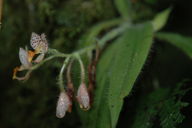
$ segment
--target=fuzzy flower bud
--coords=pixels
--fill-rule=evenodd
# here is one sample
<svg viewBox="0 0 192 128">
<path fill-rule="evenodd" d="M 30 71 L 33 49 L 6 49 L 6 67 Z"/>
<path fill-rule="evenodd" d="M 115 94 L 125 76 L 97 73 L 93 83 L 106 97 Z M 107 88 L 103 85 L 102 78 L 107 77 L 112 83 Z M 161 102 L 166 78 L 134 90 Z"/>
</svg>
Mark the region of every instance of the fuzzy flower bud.
<svg viewBox="0 0 192 128">
<path fill-rule="evenodd" d="M 81 84 L 78 89 L 77 94 L 77 99 L 80 105 L 80 109 L 81 108 L 85 110 L 88 110 L 90 107 L 90 99 L 87 88 L 85 84 L 86 83 L 81 83 Z"/>
<path fill-rule="evenodd" d="M 67 92 L 62 91 L 60 94 L 57 104 L 56 111 L 56 116 L 59 118 L 63 118 L 65 115 L 66 111 L 71 111 L 72 104 L 71 100 L 67 94 L 65 93 Z"/>
</svg>

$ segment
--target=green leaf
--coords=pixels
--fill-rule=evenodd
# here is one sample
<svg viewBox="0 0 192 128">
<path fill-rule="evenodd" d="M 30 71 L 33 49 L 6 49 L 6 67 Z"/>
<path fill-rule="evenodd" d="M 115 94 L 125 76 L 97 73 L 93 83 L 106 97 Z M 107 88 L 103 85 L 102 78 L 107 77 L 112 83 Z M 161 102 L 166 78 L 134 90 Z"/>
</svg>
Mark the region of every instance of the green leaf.
<svg viewBox="0 0 192 128">
<path fill-rule="evenodd" d="M 131 9 L 132 11 L 131 6 L 131 1 L 129 0 L 116 0 L 114 1 L 117 8 L 117 9 L 122 17 L 129 20 L 131 19 L 132 14 Z"/>
<path fill-rule="evenodd" d="M 129 27 L 126 32 L 110 45 L 103 54 L 98 64 L 97 69 L 97 86 L 95 92 L 95 96 L 94 103 L 92 108 L 88 114 L 85 125 L 89 128 L 115 128 L 116 126 L 123 102 L 124 97 L 128 95 L 130 92 L 144 64 L 150 49 L 152 42 L 153 32 L 152 25 L 149 23 L 140 25 L 134 26 Z"/>
<path fill-rule="evenodd" d="M 115 127 L 118 120 L 118 118 L 121 108 L 123 104 L 123 98 L 129 94 L 132 88 L 134 83 L 138 76 L 144 64 L 151 46 L 152 42 L 153 33 L 151 24 L 146 24 L 137 26 L 134 27 L 129 29 L 114 45 L 116 45 L 116 53 L 113 52 L 112 56 L 114 56 L 113 60 L 112 58 L 112 63 L 109 65 L 111 74 L 109 74 L 110 81 L 109 94 L 108 101 L 109 99 L 109 108 L 110 110 L 112 127 Z M 107 58 L 104 58 L 104 62 L 105 60 Z"/>
<path fill-rule="evenodd" d="M 169 16 L 172 9 L 173 8 L 169 8 L 161 12 L 155 16 L 152 22 L 154 30 L 155 31 L 157 31 L 163 28 L 167 22 Z"/>
<path fill-rule="evenodd" d="M 179 48 L 180 49 L 191 58 L 192 58 L 192 38 L 190 37 L 183 36 L 179 34 L 171 33 L 164 32 L 160 32 L 156 34 L 156 37 L 161 40 L 163 40 L 170 43 L 175 46 Z"/>
</svg>

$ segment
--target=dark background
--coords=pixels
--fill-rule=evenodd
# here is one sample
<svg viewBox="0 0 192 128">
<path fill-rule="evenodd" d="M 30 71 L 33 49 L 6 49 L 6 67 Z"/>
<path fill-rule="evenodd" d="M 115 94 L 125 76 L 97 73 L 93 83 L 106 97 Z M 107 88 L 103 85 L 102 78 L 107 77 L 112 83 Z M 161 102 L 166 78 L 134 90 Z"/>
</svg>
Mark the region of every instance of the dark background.
<svg viewBox="0 0 192 128">
<path fill-rule="evenodd" d="M 46 33 L 49 41 L 49 46 L 68 53 L 74 50 L 80 38 L 89 28 L 97 23 L 114 18 L 119 16 L 112 0 L 46 0 L 12 0 L 10 1 L 4 1 L 3 9 L 2 28 L 0 31 L 0 82 L 0 128 L 22 128 L 20 127 L 54 128 L 58 127 L 73 128 L 80 127 L 81 123 L 75 108 L 73 108 L 73 112 L 62 119 L 57 119 L 55 115 L 55 109 L 59 91 L 57 87 L 56 80 L 57 74 L 59 73 L 60 61 L 61 60 L 49 62 L 34 72 L 31 77 L 27 82 L 23 83 L 12 79 L 12 71 L 14 67 L 20 65 L 18 55 L 19 47 L 24 47 L 29 44 L 31 32 Z M 192 73 L 192 62 L 188 56 L 187 56 L 175 47 L 165 42 L 155 39 L 147 61 L 135 85 L 131 95 L 125 99 L 125 101 L 117 127 L 121 128 L 130 127 L 135 117 L 136 107 L 141 98 L 152 91 L 154 80 L 157 80 L 160 87 L 167 88 L 173 88 L 178 83 L 186 79 L 191 79 Z M 140 16 L 137 22 L 144 21 L 151 17 L 156 13 L 171 6 L 173 7 L 170 17 L 166 26 L 162 31 L 176 32 L 188 36 L 192 35 L 192 0 L 133 0 L 135 9 Z M 187 107 L 183 108 L 181 112 L 185 115 L 185 120 L 177 127 L 186 128 L 191 128 L 192 126 L 191 119 L 192 121 L 192 106 L 191 104 Z M 192 93 L 188 92 L 182 100 L 187 102 L 192 103 Z M 191 82 L 187 82 L 187 86 L 191 86 Z M 161 126 L 153 126 L 157 128 Z"/>
</svg>

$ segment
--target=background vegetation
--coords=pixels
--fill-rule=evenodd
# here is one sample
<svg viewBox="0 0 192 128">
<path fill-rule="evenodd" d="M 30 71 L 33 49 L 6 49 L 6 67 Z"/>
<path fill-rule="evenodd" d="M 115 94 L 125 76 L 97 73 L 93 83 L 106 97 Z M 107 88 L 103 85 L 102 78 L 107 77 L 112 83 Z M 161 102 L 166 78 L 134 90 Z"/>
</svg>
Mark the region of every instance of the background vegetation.
<svg viewBox="0 0 192 128">
<path fill-rule="evenodd" d="M 56 128 L 62 127 L 71 128 L 112 128 L 110 127 L 129 128 L 192 128 L 192 110 L 191 86 L 192 66 L 192 38 L 190 37 L 192 33 L 191 0 L 113 0 L 22 0 L 3 1 L 3 11 L 2 24 L 0 32 L 0 55 L 1 59 L 0 68 L 1 97 L 0 114 L 0 127 L 15 128 L 19 127 Z M 73 112 L 67 115 L 62 119 L 57 119 L 55 115 L 55 109 L 59 91 L 56 82 L 59 71 L 62 64 L 62 60 L 53 60 L 47 63 L 33 73 L 30 79 L 24 83 L 18 81 L 12 80 L 12 69 L 16 66 L 20 64 L 18 57 L 19 48 L 29 44 L 31 32 L 46 33 L 49 42 L 49 46 L 66 53 L 70 53 L 76 49 L 80 49 L 92 43 L 93 38 L 102 39 L 110 38 L 116 31 L 120 34 L 117 37 L 108 41 L 105 49 L 102 53 L 97 68 L 97 87 L 95 91 L 95 98 L 93 107 L 90 111 L 86 112 L 79 109 L 78 105 L 73 105 Z M 170 10 L 158 14 L 169 7 L 173 7 L 166 25 L 160 32 L 155 32 L 154 28 L 158 29 L 164 26 Z M 74 81 L 78 87 L 78 76 L 79 72 L 74 69 Z M 127 28 L 122 24 L 126 21 L 129 24 L 127 29 L 122 32 L 115 28 Z M 156 15 L 157 20 L 153 20 Z"/>
</svg>

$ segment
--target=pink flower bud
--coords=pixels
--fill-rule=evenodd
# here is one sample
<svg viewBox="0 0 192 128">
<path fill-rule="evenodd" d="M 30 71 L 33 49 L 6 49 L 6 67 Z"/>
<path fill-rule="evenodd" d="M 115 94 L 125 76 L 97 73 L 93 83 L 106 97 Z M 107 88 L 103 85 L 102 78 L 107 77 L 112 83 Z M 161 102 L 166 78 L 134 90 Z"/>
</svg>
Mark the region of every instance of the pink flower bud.
<svg viewBox="0 0 192 128">
<path fill-rule="evenodd" d="M 67 92 L 62 91 L 64 92 L 61 92 L 57 103 L 56 112 L 56 116 L 59 118 L 63 118 L 65 115 L 66 111 L 71 111 L 72 103 L 69 97 L 66 93 Z"/>
<path fill-rule="evenodd" d="M 79 86 L 77 94 L 77 99 L 80 105 L 80 109 L 81 108 L 85 110 L 88 110 L 90 107 L 90 99 L 87 88 L 85 84 L 86 83 L 83 83 Z"/>
</svg>

